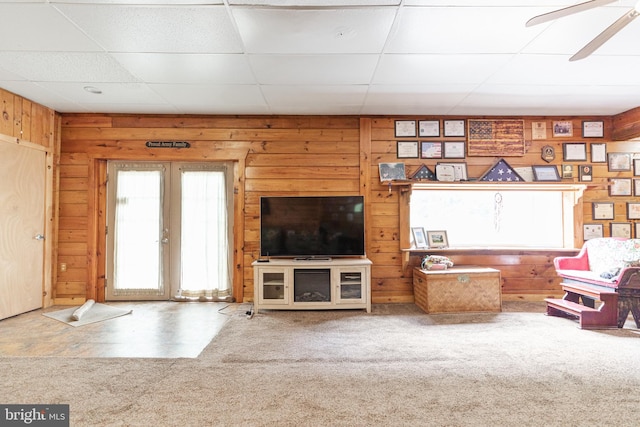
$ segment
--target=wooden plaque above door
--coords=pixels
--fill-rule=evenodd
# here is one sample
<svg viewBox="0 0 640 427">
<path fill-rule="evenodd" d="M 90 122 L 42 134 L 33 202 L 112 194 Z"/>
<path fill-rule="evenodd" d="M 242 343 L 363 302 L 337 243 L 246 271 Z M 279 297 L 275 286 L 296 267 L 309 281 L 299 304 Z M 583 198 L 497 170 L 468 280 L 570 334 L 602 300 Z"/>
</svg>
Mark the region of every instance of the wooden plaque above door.
<svg viewBox="0 0 640 427">
<path fill-rule="evenodd" d="M 498 156 L 502 157 L 513 156 L 524 156 L 525 152 L 524 120 L 496 119 L 468 119 L 468 156 Z"/>
</svg>

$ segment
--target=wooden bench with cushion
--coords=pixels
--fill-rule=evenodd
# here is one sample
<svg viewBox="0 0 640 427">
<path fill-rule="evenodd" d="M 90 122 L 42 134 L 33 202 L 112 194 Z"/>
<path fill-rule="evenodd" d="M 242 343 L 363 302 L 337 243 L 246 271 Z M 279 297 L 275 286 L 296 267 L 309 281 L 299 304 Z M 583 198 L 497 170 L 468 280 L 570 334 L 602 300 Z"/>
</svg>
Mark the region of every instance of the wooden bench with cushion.
<svg viewBox="0 0 640 427">
<path fill-rule="evenodd" d="M 630 311 L 638 328 L 640 328 L 640 239 L 610 238 L 589 239 L 577 255 L 572 257 L 558 257 L 553 260 L 558 275 L 562 278 L 562 287 L 565 292 L 563 299 L 547 298 L 547 314 L 555 316 L 578 317 L 581 329 L 622 328 Z"/>
</svg>

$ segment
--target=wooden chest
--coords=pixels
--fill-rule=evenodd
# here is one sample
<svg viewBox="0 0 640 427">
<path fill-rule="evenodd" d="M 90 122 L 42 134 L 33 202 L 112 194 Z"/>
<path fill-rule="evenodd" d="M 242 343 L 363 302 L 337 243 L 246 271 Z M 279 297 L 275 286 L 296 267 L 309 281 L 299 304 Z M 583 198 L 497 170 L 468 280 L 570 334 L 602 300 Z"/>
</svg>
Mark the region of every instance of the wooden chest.
<svg viewBox="0 0 640 427">
<path fill-rule="evenodd" d="M 423 310 L 428 313 L 467 312 L 501 312 L 501 290 L 500 271 L 491 268 L 457 266 L 446 270 L 434 270 L 430 271 L 414 268 L 413 281 L 415 303 Z"/>
</svg>

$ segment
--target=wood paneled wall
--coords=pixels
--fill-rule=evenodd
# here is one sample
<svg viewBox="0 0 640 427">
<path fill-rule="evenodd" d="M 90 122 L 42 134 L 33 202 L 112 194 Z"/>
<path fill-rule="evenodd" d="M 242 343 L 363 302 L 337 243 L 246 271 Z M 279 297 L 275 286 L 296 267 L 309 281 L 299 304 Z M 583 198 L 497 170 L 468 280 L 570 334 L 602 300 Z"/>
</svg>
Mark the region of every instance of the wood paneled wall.
<svg viewBox="0 0 640 427">
<path fill-rule="evenodd" d="M 199 117 L 86 114 L 63 114 L 62 118 L 60 167 L 59 250 L 58 264 L 67 263 L 67 270 L 57 274 L 56 302 L 75 302 L 90 297 L 103 297 L 104 249 L 102 234 L 104 225 L 104 163 L 109 159 L 204 161 L 209 160 L 235 161 L 235 245 L 234 294 L 238 300 L 253 300 L 253 285 L 251 263 L 259 253 L 259 196 L 264 195 L 321 195 L 364 194 L 366 202 L 367 255 L 372 261 L 372 302 L 413 302 L 412 279 L 403 274 L 401 249 L 409 243 L 400 241 L 399 192 L 379 183 L 378 162 L 397 162 L 394 120 L 401 117 L 286 116 Z M 521 157 L 510 157 L 506 159 L 512 167 L 546 164 L 541 158 L 541 146 L 550 145 L 555 148 L 556 158 L 553 164 L 562 164 L 562 143 L 579 141 L 592 142 L 608 142 L 608 151 L 635 151 L 635 144 L 624 142 L 611 143 L 611 119 L 599 117 L 577 118 L 525 117 L 526 154 Z M 466 254 L 455 262 L 494 266 L 503 270 L 503 293 L 518 298 L 540 298 L 558 293 L 557 281 L 552 266 L 553 253 L 541 255 L 523 252 L 512 254 Z M 621 173 L 609 173 L 603 163 L 595 167 L 593 187 L 584 196 L 585 201 L 609 199 L 605 194 L 607 178 Z M 582 119 L 596 119 L 605 121 L 605 138 L 581 139 Z M 501 157 L 467 157 L 469 177 L 479 177 Z M 573 120 L 574 138 L 551 138 L 552 120 Z M 150 149 L 145 147 L 146 140 L 168 140 L 189 141 L 193 146 L 188 149 Z M 531 121 L 547 121 L 548 139 L 531 141 Z M 436 160 L 404 159 L 409 174 L 423 163 L 433 168 Z M 590 204 L 584 203 L 584 216 L 588 223 L 591 215 Z M 444 117 L 402 117 L 419 120 Z"/>
</svg>

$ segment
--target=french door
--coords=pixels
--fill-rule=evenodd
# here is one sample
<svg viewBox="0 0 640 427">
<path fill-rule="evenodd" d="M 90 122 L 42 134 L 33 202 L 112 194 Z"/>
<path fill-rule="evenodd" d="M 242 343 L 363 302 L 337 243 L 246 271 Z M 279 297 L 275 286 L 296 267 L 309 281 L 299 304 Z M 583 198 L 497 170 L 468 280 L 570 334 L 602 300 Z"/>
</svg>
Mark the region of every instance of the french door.
<svg viewBox="0 0 640 427">
<path fill-rule="evenodd" d="M 232 168 L 223 163 L 129 162 L 111 161 L 108 166 L 107 203 L 107 277 L 106 300 L 119 300 L 210 299 L 229 295 L 231 287 L 231 239 L 230 208 L 232 199 L 227 174 Z"/>
</svg>

